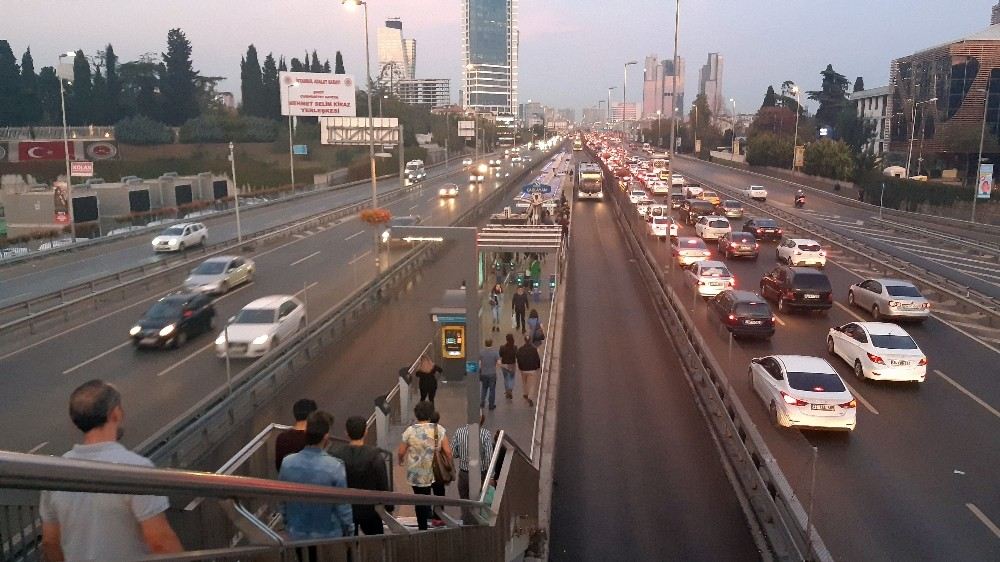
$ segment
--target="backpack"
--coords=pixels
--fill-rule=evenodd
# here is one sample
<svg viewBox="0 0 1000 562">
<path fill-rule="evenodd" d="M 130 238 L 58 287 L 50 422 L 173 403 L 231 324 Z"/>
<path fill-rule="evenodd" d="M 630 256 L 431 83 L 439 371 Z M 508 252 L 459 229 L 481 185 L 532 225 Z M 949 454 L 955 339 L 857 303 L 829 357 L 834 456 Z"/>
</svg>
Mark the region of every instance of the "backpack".
<svg viewBox="0 0 1000 562">
<path fill-rule="evenodd" d="M 536 327 L 532 334 L 532 343 L 538 343 L 544 341 L 546 336 L 544 331 L 540 323 Z"/>
</svg>

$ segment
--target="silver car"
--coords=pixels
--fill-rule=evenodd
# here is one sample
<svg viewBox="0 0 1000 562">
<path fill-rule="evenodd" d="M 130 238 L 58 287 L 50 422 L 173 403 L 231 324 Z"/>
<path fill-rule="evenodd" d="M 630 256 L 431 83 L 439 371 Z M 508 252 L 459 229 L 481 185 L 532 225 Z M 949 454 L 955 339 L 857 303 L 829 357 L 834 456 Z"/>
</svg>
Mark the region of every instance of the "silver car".
<svg viewBox="0 0 1000 562">
<path fill-rule="evenodd" d="M 251 259 L 238 256 L 216 256 L 205 261 L 191 271 L 184 283 L 184 288 L 188 291 L 215 294 L 224 294 L 237 285 L 252 281 L 255 274 L 255 264 Z"/>
<path fill-rule="evenodd" d="M 896 279 L 867 279 L 850 287 L 848 295 L 849 303 L 870 312 L 874 320 L 878 321 L 883 318 L 908 318 L 921 321 L 930 315 L 930 303 L 920 292 L 918 288 L 908 281 Z"/>
</svg>

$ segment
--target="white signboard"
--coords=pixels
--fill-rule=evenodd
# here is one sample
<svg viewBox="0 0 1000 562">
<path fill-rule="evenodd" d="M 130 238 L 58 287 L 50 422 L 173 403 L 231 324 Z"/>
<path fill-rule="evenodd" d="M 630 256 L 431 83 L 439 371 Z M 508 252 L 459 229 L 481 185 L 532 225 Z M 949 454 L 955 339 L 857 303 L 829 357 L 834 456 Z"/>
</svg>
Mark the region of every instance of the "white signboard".
<svg viewBox="0 0 1000 562">
<path fill-rule="evenodd" d="M 458 121 L 458 137 L 464 137 L 471 138 L 475 137 L 475 121 Z"/>
<path fill-rule="evenodd" d="M 94 166 L 93 162 L 87 161 L 74 161 L 70 163 L 71 165 L 71 177 L 93 177 L 94 173 Z"/>
<path fill-rule="evenodd" d="M 279 77 L 282 115 L 321 117 L 352 117 L 356 116 L 355 93 L 355 83 L 353 75 L 340 74 L 295 72 L 280 72 Z"/>
</svg>

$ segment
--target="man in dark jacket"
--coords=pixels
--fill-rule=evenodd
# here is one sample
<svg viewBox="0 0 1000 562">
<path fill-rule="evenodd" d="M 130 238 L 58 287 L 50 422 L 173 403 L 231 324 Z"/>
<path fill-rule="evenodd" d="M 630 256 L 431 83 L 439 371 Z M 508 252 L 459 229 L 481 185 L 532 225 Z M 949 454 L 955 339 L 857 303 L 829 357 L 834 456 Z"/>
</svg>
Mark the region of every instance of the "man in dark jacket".
<svg viewBox="0 0 1000 562">
<path fill-rule="evenodd" d="M 339 446 L 332 451 L 332 455 L 342 460 L 346 466 L 347 484 L 349 488 L 379 491 L 390 491 L 385 460 L 381 452 L 375 447 L 365 444 L 364 440 L 367 430 L 367 421 L 361 416 L 351 416 L 346 423 L 346 430 L 350 440 L 349 444 Z M 383 523 L 373 505 L 352 505 L 355 527 L 367 535 L 380 535 L 384 533 Z"/>
<path fill-rule="evenodd" d="M 512 298 L 512 306 L 516 321 L 516 329 L 520 329 L 522 333 L 525 333 L 526 329 L 525 315 L 529 304 L 528 296 L 523 287 L 518 287 L 516 292 Z"/>
<path fill-rule="evenodd" d="M 522 374 L 523 396 L 530 406 L 534 408 L 534 403 L 533 398 L 535 385 L 538 384 L 537 378 L 540 373 L 541 361 L 537 348 L 531 342 L 530 336 L 524 336 L 524 345 L 518 348 L 516 355 L 517 365 Z"/>
</svg>

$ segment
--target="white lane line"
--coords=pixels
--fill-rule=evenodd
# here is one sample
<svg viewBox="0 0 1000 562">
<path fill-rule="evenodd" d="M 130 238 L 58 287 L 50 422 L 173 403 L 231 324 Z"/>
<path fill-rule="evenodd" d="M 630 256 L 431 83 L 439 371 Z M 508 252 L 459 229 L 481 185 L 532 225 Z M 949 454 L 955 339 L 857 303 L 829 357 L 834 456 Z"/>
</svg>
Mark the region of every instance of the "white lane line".
<svg viewBox="0 0 1000 562">
<path fill-rule="evenodd" d="M 160 377 L 182 365 L 208 349 L 214 347 L 214 341 L 200 348 L 183 359 L 177 362 L 156 374 L 156 377 Z"/>
<path fill-rule="evenodd" d="M 354 238 L 363 234 L 364 234 L 365 231 L 360 231 L 356 233 L 349 236 L 344 239 L 345 241 L 350 240 Z"/>
<path fill-rule="evenodd" d="M 775 320 L 778 324 L 782 326 L 786 326 L 786 323 L 781 318 L 776 315 L 774 315 Z"/>
<path fill-rule="evenodd" d="M 78 364 L 63 371 L 62 374 L 65 375 L 70 373 L 83 367 L 108 355 L 113 352 L 131 344 L 131 340 L 128 340 L 100 354 Z"/>
<path fill-rule="evenodd" d="M 349 265 L 353 265 L 353 264 L 369 255 L 371 252 L 371 250 L 367 250 L 367 251 L 359 255 L 350 261 L 349 260 Z"/>
<path fill-rule="evenodd" d="M 876 415 L 880 415 L 879 414 L 878 410 L 868 401 L 862 396 L 852 387 L 845 381 L 844 383 L 847 388 L 854 397 L 867 409 L 872 413 Z"/>
<path fill-rule="evenodd" d="M 298 296 L 303 293 L 315 286 L 319 284 L 318 282 L 311 282 L 313 283 L 309 284 L 301 290 L 295 293 L 294 296 Z"/>
<path fill-rule="evenodd" d="M 860 322 L 864 322 L 868 321 L 857 313 L 856 311 L 843 304 L 839 302 L 834 302 L 835 306 L 836 306 L 844 311 Z"/>
<path fill-rule="evenodd" d="M 49 444 L 49 443 L 50 442 L 46 441 L 37 445 L 26 452 L 28 454 L 33 454 Z"/>
<path fill-rule="evenodd" d="M 411 211 L 415 209 L 419 206 L 419 202 L 418 204 L 415 204 L 409 207 L 410 212 Z"/>
<path fill-rule="evenodd" d="M 996 417 L 1000 419 L 1000 412 L 981 399 L 954 380 L 946 375 L 938 369 L 934 369 L 934 373 L 941 377 L 967 396 L 972 399 Z"/>
<path fill-rule="evenodd" d="M 978 507 L 971 503 L 965 503 L 966 507 L 995 535 L 1000 540 L 1000 528 L 989 519 Z"/>
<path fill-rule="evenodd" d="M 307 260 L 321 253 L 321 251 L 317 251 L 304 257 L 291 263 L 290 266 L 294 266 Z"/>
</svg>

